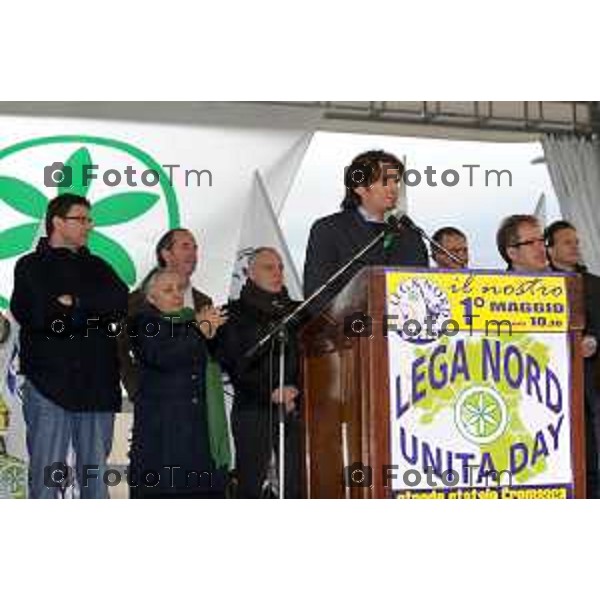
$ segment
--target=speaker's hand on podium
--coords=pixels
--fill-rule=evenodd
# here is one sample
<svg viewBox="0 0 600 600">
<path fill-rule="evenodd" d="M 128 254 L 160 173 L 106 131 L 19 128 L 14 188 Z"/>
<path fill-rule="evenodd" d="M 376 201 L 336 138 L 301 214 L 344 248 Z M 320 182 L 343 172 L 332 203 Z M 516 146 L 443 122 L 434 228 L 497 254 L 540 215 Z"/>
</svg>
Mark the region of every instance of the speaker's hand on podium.
<svg viewBox="0 0 600 600">
<path fill-rule="evenodd" d="M 272 402 L 275 404 L 279 404 L 281 401 L 283 399 L 283 403 L 288 414 L 293 412 L 296 406 L 295 401 L 299 394 L 299 390 L 292 386 L 288 386 L 283 388 L 283 398 L 279 388 L 275 389 L 272 394 Z"/>
<path fill-rule="evenodd" d="M 57 300 L 60 304 L 66 307 L 72 307 L 74 304 L 74 299 L 72 295 L 66 294 L 58 297 Z"/>
<path fill-rule="evenodd" d="M 585 335 L 582 340 L 582 353 L 584 358 L 589 358 L 595 355 L 598 349 L 598 343 L 595 337 L 590 335 Z"/>
</svg>

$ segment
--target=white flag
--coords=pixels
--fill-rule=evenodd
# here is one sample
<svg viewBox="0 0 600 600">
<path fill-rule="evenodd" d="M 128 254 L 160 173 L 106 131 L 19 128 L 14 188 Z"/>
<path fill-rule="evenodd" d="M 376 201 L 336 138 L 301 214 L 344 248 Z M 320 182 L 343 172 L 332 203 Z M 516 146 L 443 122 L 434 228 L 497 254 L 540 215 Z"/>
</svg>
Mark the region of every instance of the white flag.
<svg viewBox="0 0 600 600">
<path fill-rule="evenodd" d="M 240 240 L 240 245 L 233 274 L 230 296 L 231 299 L 237 299 L 246 280 L 246 271 L 249 258 L 256 249 L 262 247 L 272 247 L 279 252 L 283 260 L 286 285 L 291 298 L 298 300 L 302 298 L 302 288 L 300 279 L 292 259 L 263 179 L 260 173 L 256 170 L 255 175 L 253 196 L 245 214 Z"/>
</svg>

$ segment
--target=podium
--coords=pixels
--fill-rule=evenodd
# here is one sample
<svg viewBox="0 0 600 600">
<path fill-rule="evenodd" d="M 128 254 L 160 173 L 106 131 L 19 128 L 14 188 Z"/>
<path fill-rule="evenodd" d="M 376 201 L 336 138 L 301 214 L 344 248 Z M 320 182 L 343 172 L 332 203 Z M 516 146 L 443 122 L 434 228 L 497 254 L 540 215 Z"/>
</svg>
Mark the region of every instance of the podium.
<svg viewBox="0 0 600 600">
<path fill-rule="evenodd" d="M 584 322 L 580 277 L 560 274 L 522 274 L 487 271 L 462 272 L 426 271 L 373 267 L 361 270 L 337 297 L 302 329 L 300 336 L 304 398 L 303 408 L 304 486 L 307 498 L 373 499 L 394 498 L 585 498 L 582 331 Z"/>
</svg>

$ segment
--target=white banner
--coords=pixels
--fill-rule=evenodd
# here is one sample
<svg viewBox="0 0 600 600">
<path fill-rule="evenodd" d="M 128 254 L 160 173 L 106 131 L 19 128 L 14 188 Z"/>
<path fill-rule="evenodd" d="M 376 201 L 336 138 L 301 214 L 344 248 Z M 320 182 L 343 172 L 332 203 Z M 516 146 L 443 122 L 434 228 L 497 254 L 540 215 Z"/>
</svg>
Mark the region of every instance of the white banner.
<svg viewBox="0 0 600 600">
<path fill-rule="evenodd" d="M 195 233 L 201 246 L 201 263 L 193 283 L 222 303 L 227 299 L 245 212 L 254 197 L 255 171 L 268 172 L 305 139 L 309 123 L 291 123 L 289 129 L 226 127 L 183 127 L 108 121 L 1 117 L 0 125 L 0 308 L 6 308 L 11 293 L 14 267 L 18 257 L 31 250 L 44 228 L 43 219 L 47 202 L 61 191 L 84 193 L 92 203 L 95 226 L 90 242 L 92 249 L 107 259 L 130 286 L 138 285 L 155 261 L 154 248 L 161 235 L 172 227 L 187 227 Z M 62 164 L 68 168 L 66 184 L 59 185 L 51 178 L 60 179 Z"/>
</svg>

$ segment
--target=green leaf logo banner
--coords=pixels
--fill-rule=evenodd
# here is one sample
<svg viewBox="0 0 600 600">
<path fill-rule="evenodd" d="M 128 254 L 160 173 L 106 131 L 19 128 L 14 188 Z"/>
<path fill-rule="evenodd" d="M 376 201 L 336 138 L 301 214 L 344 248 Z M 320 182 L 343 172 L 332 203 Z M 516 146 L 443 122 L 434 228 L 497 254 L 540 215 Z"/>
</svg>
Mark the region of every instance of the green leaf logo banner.
<svg viewBox="0 0 600 600">
<path fill-rule="evenodd" d="M 90 186 L 90 181 L 84 182 L 84 177 L 86 172 L 84 166 L 93 165 L 90 154 L 87 148 L 83 147 L 77 151 L 66 161 L 64 173 L 68 172 L 71 176 L 65 179 L 67 182 L 69 179 L 71 184 L 59 187 L 59 194 L 69 193 L 85 197 L 87 197 Z"/>
<path fill-rule="evenodd" d="M 21 222 L 0 230 L 0 261 L 15 261 L 20 256 L 33 250 L 40 236 L 45 233 L 45 216 L 49 200 L 59 194 L 70 193 L 86 197 L 92 204 L 91 214 L 95 229 L 90 232 L 88 244 L 91 252 L 98 255 L 108 262 L 128 286 L 134 287 L 141 277 L 132 254 L 137 244 L 151 236 L 158 236 L 166 230 L 180 226 L 179 208 L 176 194 L 167 175 L 159 163 L 146 152 L 123 141 L 84 135 L 66 135 L 25 141 L 0 151 L 0 212 L 4 206 L 18 214 Z M 125 184 L 117 186 L 112 194 L 100 195 L 94 185 L 95 179 L 85 176 L 98 161 L 94 161 L 95 152 L 103 157 L 114 154 L 117 166 L 126 154 L 127 162 L 159 173 L 160 185 L 142 190 L 133 190 Z M 4 167 L 5 159 L 11 159 L 10 164 L 22 157 L 24 165 L 30 169 L 28 150 L 44 150 L 47 165 L 58 163 L 65 164 L 57 188 L 38 189 L 33 183 Z M 155 231 L 148 231 L 146 237 L 140 235 L 140 225 L 146 217 L 160 208 L 159 213 L 166 215 L 158 221 L 153 217 Z M 0 309 L 8 306 L 10 290 L 0 287 Z M 107 169 L 112 167 L 103 159 L 102 167 Z"/>
</svg>

